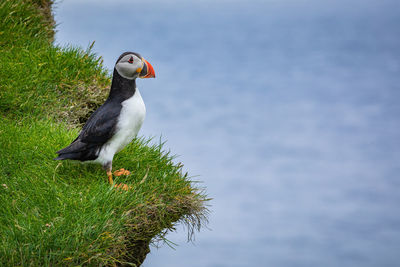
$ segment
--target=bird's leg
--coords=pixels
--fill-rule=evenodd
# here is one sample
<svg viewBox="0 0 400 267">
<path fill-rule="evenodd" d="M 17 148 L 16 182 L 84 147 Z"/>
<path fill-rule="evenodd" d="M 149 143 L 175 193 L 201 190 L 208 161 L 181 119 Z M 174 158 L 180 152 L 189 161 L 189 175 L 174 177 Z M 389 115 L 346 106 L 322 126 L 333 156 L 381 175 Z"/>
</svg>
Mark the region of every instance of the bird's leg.
<svg viewBox="0 0 400 267">
<path fill-rule="evenodd" d="M 112 163 L 110 162 L 103 166 L 106 170 L 109 183 L 112 185 L 114 184 L 113 179 L 112 167 Z M 121 184 L 115 184 L 114 187 L 118 189 L 122 189 L 126 191 L 127 191 L 133 186 L 129 186 L 125 184 L 119 183 Z M 130 172 L 124 169 L 122 169 L 115 172 L 116 177 L 117 176 L 124 175 L 129 175 L 130 173 Z M 122 173 L 117 173 L 117 172 L 121 172 Z"/>
<path fill-rule="evenodd" d="M 113 185 L 113 176 L 111 170 L 107 170 L 107 174 L 108 180 L 111 185 Z"/>
<path fill-rule="evenodd" d="M 104 165 L 103 166 L 103 167 L 106 171 L 108 179 L 108 182 L 111 184 L 109 185 L 113 185 L 112 167 L 112 162 L 108 162 Z"/>
</svg>

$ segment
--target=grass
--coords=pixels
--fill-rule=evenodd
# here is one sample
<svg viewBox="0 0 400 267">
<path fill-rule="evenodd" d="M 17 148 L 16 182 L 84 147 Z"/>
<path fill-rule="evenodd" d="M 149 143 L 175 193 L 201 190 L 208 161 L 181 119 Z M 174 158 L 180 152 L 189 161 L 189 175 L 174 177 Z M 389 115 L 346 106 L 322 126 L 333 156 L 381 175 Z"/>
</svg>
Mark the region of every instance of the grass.
<svg viewBox="0 0 400 267">
<path fill-rule="evenodd" d="M 86 121 L 88 114 L 102 104 L 109 90 L 110 78 L 101 65 L 102 59 L 90 52 L 90 47 L 86 52 L 79 48 L 70 47 L 64 48 L 56 47 L 50 42 L 52 30 L 48 28 L 47 22 L 34 3 L 22 1 L 7 1 L 0 2 L 0 43 L 1 65 L 0 72 L 1 92 L 0 112 L 19 117 L 29 113 L 33 116 L 45 118 L 50 117 L 55 120 L 64 121 L 73 125 Z"/>
<path fill-rule="evenodd" d="M 108 92 L 110 78 L 101 65 L 101 59 L 89 51 L 70 47 L 63 48 L 52 46 L 53 26 L 48 9 L 50 2 L 44 1 L 3 0 L 0 4 L 0 113 L 2 120 L 0 127 L 0 257 L 0 266 L 74 266 L 78 265 L 103 266 L 122 264 L 140 266 L 149 251 L 149 244 L 165 238 L 165 234 L 179 223 L 186 223 L 190 233 L 199 229 L 206 221 L 205 194 L 182 170 L 182 165 L 174 163 L 171 154 L 163 150 L 163 144 L 155 144 L 148 139 L 137 139 L 117 155 L 113 163 L 114 169 L 125 168 L 132 171 L 132 175 L 115 178 L 116 182 L 129 184 L 133 188 L 127 192 L 113 189 L 107 184 L 105 173 L 100 166 L 63 161 L 53 161 L 56 150 L 65 146 L 76 137 L 80 126 L 91 112 L 103 102 Z"/>
</svg>

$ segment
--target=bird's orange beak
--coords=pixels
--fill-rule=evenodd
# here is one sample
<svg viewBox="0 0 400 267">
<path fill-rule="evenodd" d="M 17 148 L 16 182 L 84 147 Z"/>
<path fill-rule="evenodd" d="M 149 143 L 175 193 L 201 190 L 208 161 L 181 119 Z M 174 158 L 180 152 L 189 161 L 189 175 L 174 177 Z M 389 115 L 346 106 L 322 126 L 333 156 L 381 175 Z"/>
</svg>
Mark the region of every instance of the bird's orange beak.
<svg viewBox="0 0 400 267">
<path fill-rule="evenodd" d="M 141 71 L 139 77 L 142 78 L 155 78 L 155 74 L 153 66 L 146 60 L 143 58 L 142 60 L 144 63 L 143 69 Z"/>
</svg>

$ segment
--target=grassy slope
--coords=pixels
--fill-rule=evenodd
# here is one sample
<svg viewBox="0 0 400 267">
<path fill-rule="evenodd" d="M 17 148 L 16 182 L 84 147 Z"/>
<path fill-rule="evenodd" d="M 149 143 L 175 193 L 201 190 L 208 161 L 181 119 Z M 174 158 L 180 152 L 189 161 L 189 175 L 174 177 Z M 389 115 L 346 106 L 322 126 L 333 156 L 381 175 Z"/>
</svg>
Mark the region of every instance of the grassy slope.
<svg viewBox="0 0 400 267">
<path fill-rule="evenodd" d="M 89 52 L 78 49 L 53 47 L 51 43 L 53 31 L 51 20 L 36 5 L 49 3 L 42 1 L 3 0 L 0 4 L 0 113 L 2 120 L 0 127 L 0 256 L 0 266 L 24 265 L 40 266 L 79 265 L 112 265 L 125 262 L 140 265 L 149 250 L 148 246 L 151 241 L 161 237 L 178 222 L 188 223 L 189 229 L 199 228 L 205 218 L 206 210 L 204 206 L 205 197 L 182 172 L 181 165 L 172 163 L 172 157 L 162 149 L 162 145 L 151 145 L 145 140 L 136 140 L 116 156 L 113 164 L 115 169 L 124 167 L 132 171 L 132 175 L 115 179 L 133 186 L 133 190 L 126 192 L 110 189 L 103 170 L 98 166 L 53 161 L 54 151 L 68 144 L 78 133 L 77 125 L 85 120 L 89 112 L 97 107 L 106 97 L 109 78 L 101 67 L 100 59 Z"/>
</svg>

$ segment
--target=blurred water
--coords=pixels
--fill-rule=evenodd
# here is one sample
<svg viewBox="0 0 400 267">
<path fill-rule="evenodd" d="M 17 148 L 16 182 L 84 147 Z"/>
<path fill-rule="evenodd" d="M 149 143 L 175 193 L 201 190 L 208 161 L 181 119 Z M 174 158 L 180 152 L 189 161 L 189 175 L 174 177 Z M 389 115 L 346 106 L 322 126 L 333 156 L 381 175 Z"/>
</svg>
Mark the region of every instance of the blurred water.
<svg viewBox="0 0 400 267">
<path fill-rule="evenodd" d="M 192 3 L 179 1 L 119 1 L 65 1 L 57 4 L 56 19 L 58 24 L 57 43 L 87 46 L 91 41 L 96 40 L 95 51 L 104 57 L 106 66 L 110 69 L 121 52 L 130 50 L 140 52 L 155 68 L 157 79 L 137 81 L 149 113 L 140 134 L 147 136 L 161 136 L 168 140 L 167 145 L 185 165 L 187 170 L 201 180 L 212 200 L 210 227 L 197 234 L 195 244 L 185 243 L 186 231 L 180 228 L 167 238 L 179 244 L 177 251 L 167 247 L 153 249 L 143 266 L 398 266 L 400 245 L 399 189 L 400 153 L 400 3 L 396 1 L 315 1 L 197 1 Z"/>
</svg>

